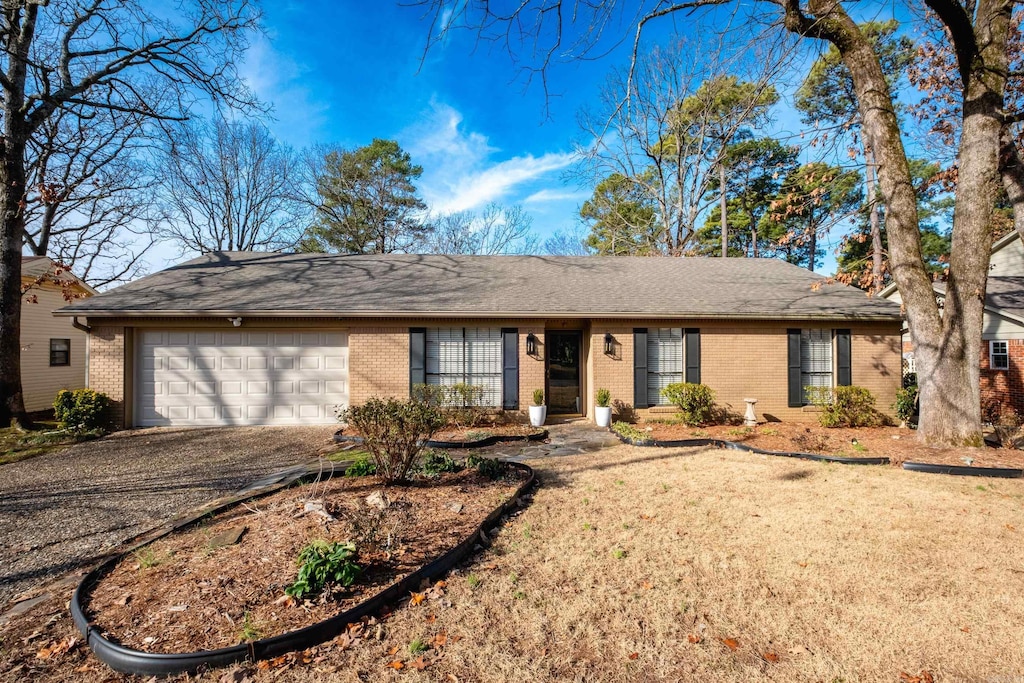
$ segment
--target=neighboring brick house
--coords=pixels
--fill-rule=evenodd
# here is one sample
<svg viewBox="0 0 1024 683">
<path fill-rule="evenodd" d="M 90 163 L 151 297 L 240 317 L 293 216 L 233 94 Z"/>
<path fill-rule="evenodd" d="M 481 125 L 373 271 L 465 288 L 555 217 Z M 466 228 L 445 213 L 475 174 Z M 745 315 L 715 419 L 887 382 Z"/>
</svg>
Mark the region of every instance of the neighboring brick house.
<svg viewBox="0 0 1024 683">
<path fill-rule="evenodd" d="M 1024 417 L 1024 246 L 1018 233 L 1013 232 L 994 242 L 991 253 L 982 331 L 980 362 L 980 391 L 984 418 L 992 420 L 1008 412 Z M 915 371 L 914 348 L 908 331 L 905 326 L 902 346 L 905 368 Z M 891 284 L 880 293 L 881 297 L 899 303 L 901 299 L 895 285 Z M 946 284 L 937 281 L 934 285 L 937 297 L 941 302 Z"/>
<path fill-rule="evenodd" d="M 69 273 L 63 271 L 47 256 L 22 257 L 22 299 L 20 343 L 23 398 L 26 411 L 39 412 L 51 409 L 57 392 L 61 389 L 80 388 L 86 386 L 86 336 L 84 332 L 73 327 L 71 320 L 53 317 L 53 311 L 66 305 L 68 297 L 87 297 L 97 293 L 94 289 Z"/>
<path fill-rule="evenodd" d="M 670 382 L 701 382 L 715 389 L 720 404 L 741 414 L 745 398 L 756 398 L 758 414 L 770 419 L 814 420 L 804 396 L 806 386 L 856 384 L 869 388 L 884 411 L 892 404 L 900 379 L 900 310 L 895 306 L 776 259 L 698 258 L 364 255 L 217 253 L 199 258 L 62 309 L 58 315 L 76 316 L 90 327 L 90 385 L 112 396 L 123 426 L 330 423 L 336 406 L 360 403 L 372 396 L 408 396 L 416 383 L 450 384 L 463 381 L 485 386 L 487 404 L 507 410 L 525 410 L 535 388 L 545 389 L 550 413 L 592 416 L 596 389 L 607 388 L 623 408 L 672 413 L 659 391 Z"/>
</svg>

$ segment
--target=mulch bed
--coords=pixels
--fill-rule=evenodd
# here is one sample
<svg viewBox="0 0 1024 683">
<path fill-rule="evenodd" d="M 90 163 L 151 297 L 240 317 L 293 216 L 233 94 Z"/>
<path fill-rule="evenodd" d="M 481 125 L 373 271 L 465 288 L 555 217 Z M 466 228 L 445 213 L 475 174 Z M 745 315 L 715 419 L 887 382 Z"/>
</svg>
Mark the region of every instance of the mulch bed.
<svg viewBox="0 0 1024 683">
<path fill-rule="evenodd" d="M 536 427 L 523 423 L 499 423 L 470 427 L 448 426 L 430 436 L 430 441 L 460 443 L 478 441 L 494 436 L 509 437 L 522 437 L 535 436 L 543 433 L 545 429 Z M 352 427 L 346 427 L 337 433 L 343 437 L 361 437 L 360 432 Z"/>
<path fill-rule="evenodd" d="M 971 458 L 973 467 L 1024 468 L 1024 450 L 991 447 L 946 449 L 926 447 L 918 442 L 916 432 L 912 429 L 893 427 L 861 428 L 824 428 L 818 425 L 781 422 L 764 424 L 751 428 L 723 425 L 699 427 L 653 422 L 639 422 L 636 427 L 658 441 L 706 438 L 722 439 L 767 450 L 813 453 L 855 457 L 888 457 L 894 466 L 900 467 L 904 461 L 912 461 L 961 466 L 968 465 L 964 458 Z"/>
<path fill-rule="evenodd" d="M 338 478 L 293 488 L 239 506 L 189 530 L 164 538 L 121 561 L 97 586 L 88 605 L 89 615 L 108 639 L 142 651 L 158 653 L 188 652 L 231 646 L 244 641 L 270 637 L 320 622 L 365 600 L 458 544 L 496 507 L 507 499 L 521 483 L 520 474 L 514 471 L 495 482 L 470 469 L 406 486 L 382 488 L 374 477 Z M 316 539 L 357 542 L 362 573 L 352 588 L 325 591 L 325 595 L 299 603 L 286 597 L 284 590 L 297 576 L 296 559 L 302 547 Z M 242 527 L 246 530 L 237 543 L 212 550 L 210 541 L 223 533 Z M 327 511 L 337 519 L 331 523 L 316 513 L 303 514 L 306 500 L 324 500 Z M 381 491 L 389 503 L 384 511 L 368 503 L 366 496 Z"/>
</svg>

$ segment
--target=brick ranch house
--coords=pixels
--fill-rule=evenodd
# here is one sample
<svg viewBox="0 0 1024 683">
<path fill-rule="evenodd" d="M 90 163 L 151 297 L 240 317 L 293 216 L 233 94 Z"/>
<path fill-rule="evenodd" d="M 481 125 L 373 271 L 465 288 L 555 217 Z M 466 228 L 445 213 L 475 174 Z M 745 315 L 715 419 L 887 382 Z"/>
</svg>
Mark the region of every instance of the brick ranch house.
<svg viewBox="0 0 1024 683">
<path fill-rule="evenodd" d="M 980 354 L 980 387 L 982 406 L 986 419 L 997 419 L 1003 412 L 1024 416 L 1024 246 L 1018 233 L 1012 232 L 993 243 L 987 283 Z M 904 325 L 903 353 L 908 371 L 914 371 L 914 346 L 908 330 Z M 897 303 L 901 303 L 901 297 L 894 283 L 881 291 L 880 296 Z M 945 283 L 937 282 L 933 285 L 940 304 L 944 296 Z"/>
<path fill-rule="evenodd" d="M 593 416 L 595 390 L 607 387 L 615 400 L 639 413 L 675 411 L 660 396 L 660 388 L 675 381 L 701 382 L 715 389 L 720 404 L 742 414 L 746 397 L 756 398 L 759 418 L 808 421 L 815 418 L 805 400 L 803 386 L 857 384 L 868 388 L 887 412 L 900 382 L 900 308 L 774 259 L 215 253 L 198 258 L 61 309 L 56 315 L 77 317 L 88 329 L 88 385 L 113 398 L 116 423 L 123 427 L 331 423 L 338 405 L 358 404 L 373 396 L 407 397 L 416 383 L 484 385 L 489 406 L 524 412 L 536 388 L 544 389 L 550 413 Z"/>
</svg>

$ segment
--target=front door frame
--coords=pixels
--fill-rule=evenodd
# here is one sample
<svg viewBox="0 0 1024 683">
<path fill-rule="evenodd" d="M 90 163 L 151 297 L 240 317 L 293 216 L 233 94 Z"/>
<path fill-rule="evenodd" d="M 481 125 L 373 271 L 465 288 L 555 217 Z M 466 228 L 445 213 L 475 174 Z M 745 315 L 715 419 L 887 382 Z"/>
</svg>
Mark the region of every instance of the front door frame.
<svg viewBox="0 0 1024 683">
<path fill-rule="evenodd" d="M 575 336 L 577 344 L 577 391 L 580 405 L 578 411 L 564 412 L 553 412 L 551 408 L 550 365 L 551 353 L 545 353 L 545 394 L 547 401 L 549 415 L 585 415 L 587 408 L 584 400 L 583 383 L 585 364 L 584 333 L 582 329 L 545 329 L 545 344 L 550 350 L 551 346 L 551 336 L 558 335 Z"/>
</svg>

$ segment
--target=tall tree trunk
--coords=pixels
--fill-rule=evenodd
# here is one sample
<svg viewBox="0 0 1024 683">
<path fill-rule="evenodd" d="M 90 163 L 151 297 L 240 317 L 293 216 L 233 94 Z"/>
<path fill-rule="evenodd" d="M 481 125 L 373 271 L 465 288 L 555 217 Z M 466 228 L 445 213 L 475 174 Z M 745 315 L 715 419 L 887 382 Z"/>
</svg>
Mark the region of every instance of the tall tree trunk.
<svg viewBox="0 0 1024 683">
<path fill-rule="evenodd" d="M 883 287 L 883 249 L 881 233 L 881 225 L 877 192 L 876 168 L 874 155 L 869 146 L 864 144 L 865 164 L 865 173 L 867 189 L 866 195 L 869 207 L 869 221 L 872 250 L 871 286 L 869 291 L 873 294 L 879 293 Z"/>
<path fill-rule="evenodd" d="M 720 185 L 720 210 L 722 249 L 721 256 L 724 258 L 728 256 L 728 236 L 727 213 L 726 180 L 726 168 L 724 159 L 719 163 Z"/>
<path fill-rule="evenodd" d="M 871 44 L 840 4 L 826 0 L 809 0 L 808 7 L 814 16 L 805 16 L 798 0 L 783 0 L 788 30 L 829 41 L 837 47 L 852 77 L 862 122 L 862 132 L 878 163 L 878 184 L 887 209 L 886 224 L 892 273 L 903 299 L 918 364 L 921 408 L 918 436 L 923 442 L 947 445 L 981 445 L 979 369 L 982 320 L 990 247 L 990 230 L 1000 178 L 998 160 L 1007 65 L 1006 47 L 1012 3 L 1008 0 L 977 0 L 970 15 L 962 4 L 948 0 L 925 0 L 947 28 L 956 52 L 964 96 L 963 121 L 959 153 L 951 255 L 945 303 L 941 314 L 922 258 L 920 228 L 913 185 L 890 89 Z"/>
<path fill-rule="evenodd" d="M 26 422 L 21 376 L 21 311 L 22 307 L 21 284 L 21 256 L 24 226 L 23 204 L 25 181 L 24 159 L 25 155 L 25 143 L 18 140 L 21 135 L 6 121 L 5 140 L 0 143 L 0 225 L 0 300 L 14 304 L 4 305 L 0 311 L 0 407 L 0 427 L 6 427 L 13 422 Z"/>
</svg>

